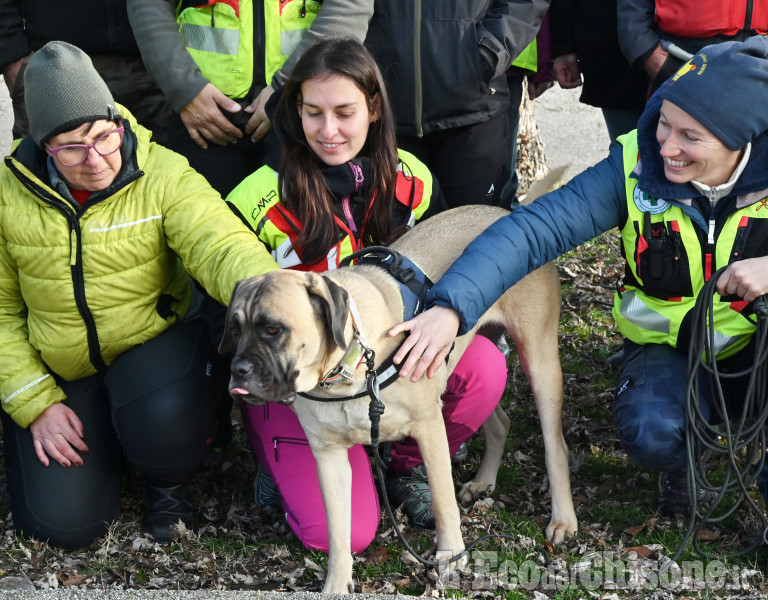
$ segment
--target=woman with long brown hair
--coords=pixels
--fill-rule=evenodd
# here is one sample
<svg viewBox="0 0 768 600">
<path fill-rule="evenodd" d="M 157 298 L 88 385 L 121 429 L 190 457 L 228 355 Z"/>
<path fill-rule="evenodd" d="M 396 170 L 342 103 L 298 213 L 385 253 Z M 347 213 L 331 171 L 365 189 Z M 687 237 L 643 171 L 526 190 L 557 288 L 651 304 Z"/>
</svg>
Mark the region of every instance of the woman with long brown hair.
<svg viewBox="0 0 768 600">
<path fill-rule="evenodd" d="M 234 189 L 226 200 L 269 249 L 282 268 L 319 271 L 337 268 L 341 259 L 358 249 L 374 245 L 386 245 L 416 222 L 446 208 L 438 186 L 428 169 L 412 155 L 397 149 L 392 114 L 379 68 L 365 47 L 352 39 L 329 39 L 317 43 L 301 59 L 287 81 L 277 106 L 274 124 L 283 146 L 279 171 L 265 165 Z M 327 527 L 313 457 L 296 415 L 282 404 L 256 407 L 242 406 L 245 428 L 260 465 L 256 488 L 257 501 L 269 503 L 267 491 L 273 489 L 275 504 L 280 501 L 293 530 L 306 546 L 327 549 Z M 446 427 L 452 454 L 481 426 L 500 399 L 506 382 L 505 358 L 488 339 L 478 337 L 453 371 L 443 398 Z M 393 444 L 387 490 L 394 504 L 403 504 L 404 510 L 418 527 L 434 528 L 430 496 L 423 464 L 414 439 Z M 381 513 L 365 449 L 358 445 L 348 450 L 353 473 L 352 551 L 363 551 L 375 535 Z"/>
</svg>

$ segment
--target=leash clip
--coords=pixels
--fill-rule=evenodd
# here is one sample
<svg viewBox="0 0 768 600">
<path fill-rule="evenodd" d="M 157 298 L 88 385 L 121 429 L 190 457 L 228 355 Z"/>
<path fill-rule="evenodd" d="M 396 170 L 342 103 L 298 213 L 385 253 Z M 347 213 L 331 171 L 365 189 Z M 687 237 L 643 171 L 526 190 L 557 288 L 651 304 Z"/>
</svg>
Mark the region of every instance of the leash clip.
<svg viewBox="0 0 768 600">
<path fill-rule="evenodd" d="M 367 391 L 370 397 L 369 410 L 369 417 L 371 424 L 371 445 L 374 449 L 376 455 L 378 456 L 379 436 L 379 429 L 380 419 L 385 410 L 385 406 L 380 399 L 380 391 L 377 374 L 375 368 L 375 352 L 371 349 L 367 349 L 365 356 L 367 365 L 366 378 L 366 385 Z"/>
</svg>

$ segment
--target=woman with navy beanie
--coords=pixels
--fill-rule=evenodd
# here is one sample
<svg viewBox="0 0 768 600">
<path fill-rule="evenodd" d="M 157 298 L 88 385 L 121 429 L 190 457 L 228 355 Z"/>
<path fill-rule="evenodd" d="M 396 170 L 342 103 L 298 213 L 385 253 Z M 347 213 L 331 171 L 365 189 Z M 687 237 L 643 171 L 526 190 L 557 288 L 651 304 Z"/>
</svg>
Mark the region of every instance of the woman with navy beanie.
<svg viewBox="0 0 768 600">
<path fill-rule="evenodd" d="M 617 420 L 619 441 L 630 457 L 648 469 L 659 471 L 659 510 L 672 515 L 688 509 L 685 406 L 687 357 L 692 328 L 692 312 L 698 292 L 719 268 L 726 267 L 717 281 L 714 303 L 714 351 L 721 371 L 739 372 L 754 363 L 755 318 L 753 301 L 768 290 L 768 38 L 757 36 L 743 42 L 729 42 L 704 47 L 651 97 L 635 131 L 617 138 L 606 159 L 530 205 L 519 208 L 484 231 L 431 290 L 427 302 L 433 307 L 418 317 L 394 328 L 390 333 L 412 332 L 395 358 L 403 375 L 430 375 L 449 350 L 455 334 L 467 332 L 504 291 L 538 267 L 606 231 L 619 227 L 627 267 L 614 300 L 613 315 L 624 340 L 624 350 L 612 412 Z M 722 380 L 726 401 L 744 398 L 745 377 Z M 713 413 L 711 381 L 701 374 L 698 393 L 703 413 Z M 759 482 L 764 497 L 768 492 L 768 469 L 763 469 Z"/>
</svg>

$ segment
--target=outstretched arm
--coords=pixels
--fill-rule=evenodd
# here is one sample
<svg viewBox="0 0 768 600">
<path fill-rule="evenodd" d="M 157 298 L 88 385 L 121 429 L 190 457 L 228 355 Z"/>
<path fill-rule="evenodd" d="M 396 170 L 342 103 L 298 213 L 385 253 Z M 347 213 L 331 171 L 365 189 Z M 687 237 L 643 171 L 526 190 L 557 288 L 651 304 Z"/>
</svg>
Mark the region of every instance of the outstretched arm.
<svg viewBox="0 0 768 600">
<path fill-rule="evenodd" d="M 392 336 L 408 331 L 409 335 L 394 357 L 395 364 L 402 364 L 400 374 L 415 381 L 425 373 L 431 377 L 448 353 L 457 334 L 467 333 L 504 292 L 528 274 L 567 251 L 617 226 L 626 219 L 627 207 L 622 147 L 614 143 L 609 157 L 576 177 L 566 185 L 499 219 L 472 242 L 464 252 L 428 293 L 425 303 L 432 308 L 411 320 L 393 327 L 388 334 Z"/>
</svg>

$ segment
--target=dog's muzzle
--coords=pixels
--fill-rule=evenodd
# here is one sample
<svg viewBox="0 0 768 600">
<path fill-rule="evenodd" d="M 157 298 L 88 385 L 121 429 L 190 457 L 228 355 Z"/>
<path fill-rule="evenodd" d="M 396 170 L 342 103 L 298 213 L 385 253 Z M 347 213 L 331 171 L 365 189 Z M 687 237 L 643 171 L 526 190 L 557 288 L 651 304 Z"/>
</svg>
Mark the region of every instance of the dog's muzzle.
<svg viewBox="0 0 768 600">
<path fill-rule="evenodd" d="M 267 361 L 262 365 L 241 355 L 234 358 L 231 364 L 230 371 L 229 393 L 234 398 L 252 405 L 260 405 L 269 402 L 276 402 L 291 405 L 295 399 L 295 386 L 285 378 L 276 377 L 273 371 L 277 366 L 273 361 Z"/>
</svg>

